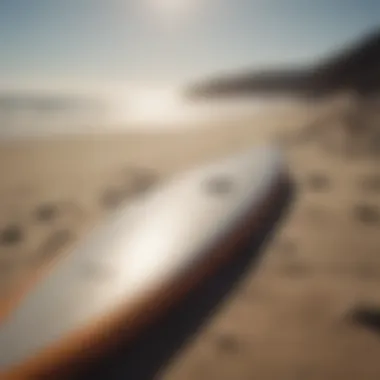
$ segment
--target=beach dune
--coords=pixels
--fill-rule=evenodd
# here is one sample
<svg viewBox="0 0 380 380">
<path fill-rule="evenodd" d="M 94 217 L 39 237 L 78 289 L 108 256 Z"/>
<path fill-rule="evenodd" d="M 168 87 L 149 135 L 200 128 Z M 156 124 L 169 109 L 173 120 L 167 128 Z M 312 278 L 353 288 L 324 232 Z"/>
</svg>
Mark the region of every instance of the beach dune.
<svg viewBox="0 0 380 380">
<path fill-rule="evenodd" d="M 10 141 L 1 143 L 0 148 L 0 271 L 0 297 L 4 302 L 23 281 L 59 255 L 64 254 L 96 223 L 100 222 L 120 204 L 130 202 L 136 194 L 185 169 L 263 142 L 276 141 L 283 144 L 291 172 L 297 184 L 297 197 L 289 213 L 269 243 L 260 267 L 249 274 L 209 323 L 161 375 L 165 379 L 310 379 L 378 379 L 380 375 L 380 341 L 376 332 L 376 324 L 366 325 L 366 320 L 353 317 L 360 308 L 370 308 L 375 316 L 380 307 L 380 167 L 374 155 L 346 155 L 339 149 L 349 138 L 337 105 L 324 106 L 326 110 L 336 109 L 335 116 L 322 119 L 319 123 L 330 127 L 320 128 L 307 139 L 296 139 L 321 113 L 320 106 L 308 104 L 286 111 L 237 120 L 226 125 L 217 125 L 180 132 L 135 133 Z M 336 144 L 328 144 L 330 133 L 338 135 Z"/>
</svg>

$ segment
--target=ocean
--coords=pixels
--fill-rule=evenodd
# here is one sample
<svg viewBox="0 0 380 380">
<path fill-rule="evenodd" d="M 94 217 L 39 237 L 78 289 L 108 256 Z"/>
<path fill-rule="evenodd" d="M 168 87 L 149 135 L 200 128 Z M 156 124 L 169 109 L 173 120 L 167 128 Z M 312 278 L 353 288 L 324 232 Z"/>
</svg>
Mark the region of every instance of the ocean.
<svg viewBox="0 0 380 380">
<path fill-rule="evenodd" d="M 125 91 L 119 91 L 100 93 L 73 93 L 47 92 L 43 93 L 30 91 L 4 92 L 0 93 L 0 138 L 24 138 L 40 136 L 82 134 L 93 133 L 116 133 L 129 131 L 148 132 L 166 130 L 173 130 L 180 131 L 228 121 L 264 113 L 270 114 L 273 110 L 294 105 L 295 101 L 287 98 L 269 98 L 249 97 L 220 100 L 213 100 L 191 101 L 182 96 L 180 89 L 168 88 L 141 87 Z"/>
</svg>

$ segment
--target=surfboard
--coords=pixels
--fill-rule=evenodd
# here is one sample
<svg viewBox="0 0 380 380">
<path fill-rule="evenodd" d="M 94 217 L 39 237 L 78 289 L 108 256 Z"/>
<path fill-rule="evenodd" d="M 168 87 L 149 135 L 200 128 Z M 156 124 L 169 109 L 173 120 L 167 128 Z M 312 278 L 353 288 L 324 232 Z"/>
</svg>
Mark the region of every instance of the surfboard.
<svg viewBox="0 0 380 380">
<path fill-rule="evenodd" d="M 12 379 L 57 378 L 80 361 L 94 357 L 120 338 L 133 339 L 148 325 L 176 303 L 202 280 L 232 259 L 238 247 L 255 232 L 262 219 L 275 204 L 289 178 L 285 162 L 280 150 L 274 146 L 261 146 L 193 169 L 173 177 L 163 184 L 116 211 L 110 218 L 90 232 L 82 241 L 49 269 L 23 296 L 3 319 L 0 328 L 0 379 Z"/>
</svg>

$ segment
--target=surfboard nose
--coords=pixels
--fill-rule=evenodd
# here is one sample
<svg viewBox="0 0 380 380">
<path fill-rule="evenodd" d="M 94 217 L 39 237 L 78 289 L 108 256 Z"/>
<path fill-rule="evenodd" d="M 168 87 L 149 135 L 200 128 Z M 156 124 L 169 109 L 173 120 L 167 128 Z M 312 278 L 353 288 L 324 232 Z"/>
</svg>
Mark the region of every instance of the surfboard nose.
<svg viewBox="0 0 380 380">
<path fill-rule="evenodd" d="M 284 151 L 279 145 L 271 144 L 266 144 L 249 149 L 242 153 L 234 156 L 231 156 L 229 161 L 227 159 L 219 164 L 221 168 L 229 168 L 232 178 L 234 172 L 236 176 L 236 181 L 247 181 L 252 186 L 258 186 L 260 183 L 266 190 L 281 178 L 289 176 L 289 172 Z"/>
<path fill-rule="evenodd" d="M 129 206 L 119 211 L 115 218 L 103 224 L 96 234 L 79 246 L 49 272 L 25 297 L 6 322 L 0 325 L 0 371 L 13 368 L 41 354 L 41 363 L 45 365 L 45 351 L 54 346 L 59 352 L 61 343 L 68 337 L 73 337 L 73 349 L 79 344 L 76 337 L 77 331 L 84 330 L 95 321 L 111 314 L 122 305 L 129 312 L 137 313 L 135 303 L 136 299 L 142 299 L 165 284 L 174 282 L 181 288 L 183 274 L 198 265 L 202 266 L 224 243 L 226 237 L 247 227 L 252 230 L 253 222 L 281 179 L 288 175 L 284 153 L 277 145 L 262 145 L 186 172 L 154 190 L 138 204 L 137 212 Z M 83 265 L 87 268 L 101 268 L 112 274 L 105 279 L 83 277 Z M 146 311 L 141 306 L 141 313 Z M 156 300 L 162 296 L 158 293 Z"/>
</svg>

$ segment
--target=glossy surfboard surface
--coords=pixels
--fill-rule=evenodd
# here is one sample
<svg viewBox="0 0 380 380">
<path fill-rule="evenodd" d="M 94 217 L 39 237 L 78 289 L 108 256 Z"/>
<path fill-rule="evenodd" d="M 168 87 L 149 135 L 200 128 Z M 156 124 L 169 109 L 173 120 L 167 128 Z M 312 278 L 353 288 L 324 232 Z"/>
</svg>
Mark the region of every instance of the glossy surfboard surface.
<svg viewBox="0 0 380 380">
<path fill-rule="evenodd" d="M 217 266 L 233 255 L 237 245 L 247 234 L 251 234 L 277 195 L 281 186 L 288 178 L 282 155 L 275 146 L 256 148 L 183 173 L 119 210 L 107 221 L 95 229 L 66 256 L 54 265 L 24 296 L 0 325 L 0 378 L 9 379 L 37 378 L 67 366 L 83 353 L 98 349 L 112 336 L 117 336 L 120 331 L 132 337 L 166 308 L 179 299 L 193 286 Z"/>
</svg>

